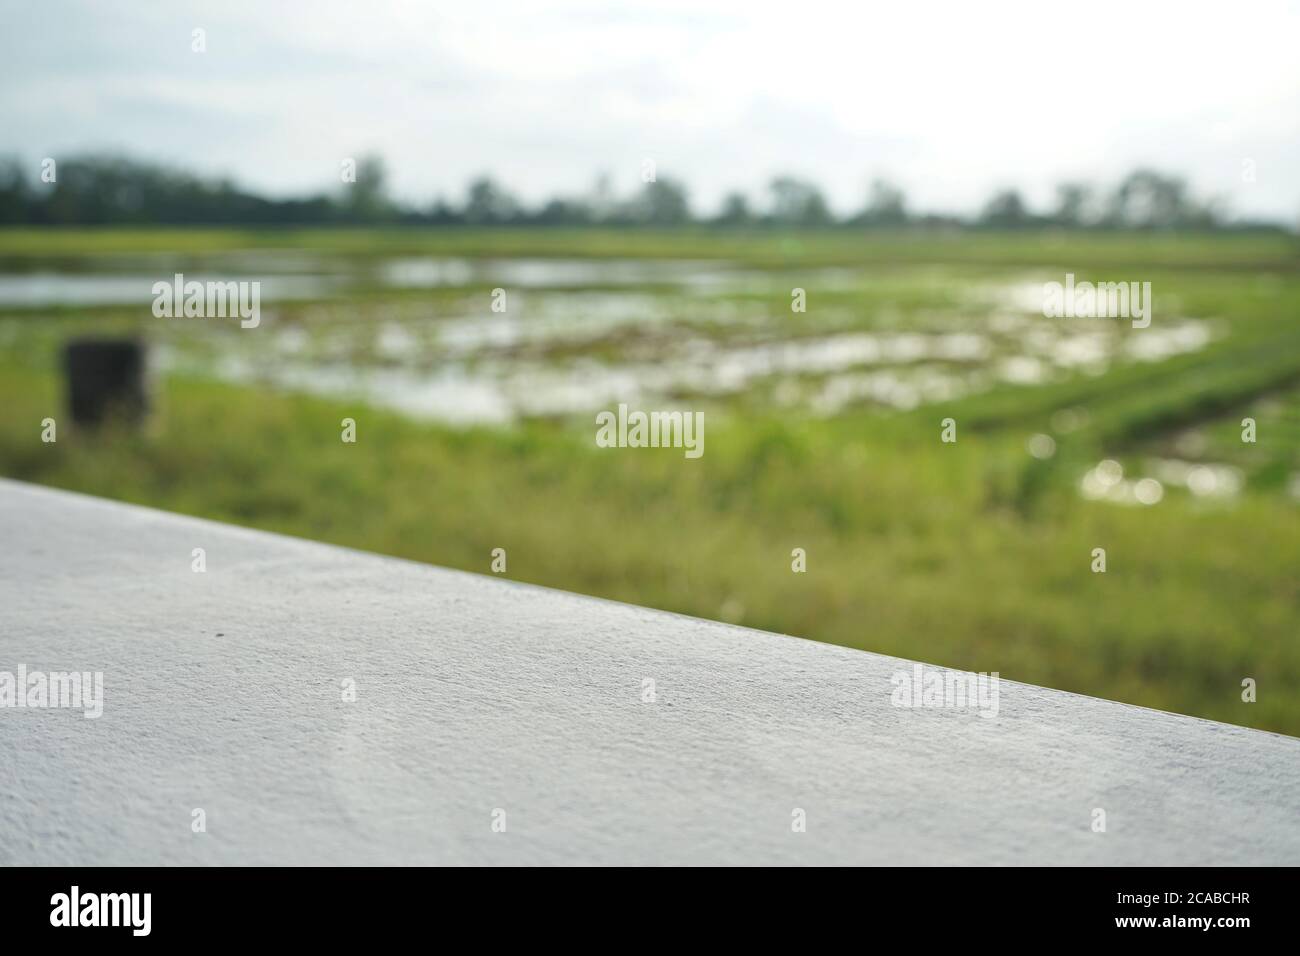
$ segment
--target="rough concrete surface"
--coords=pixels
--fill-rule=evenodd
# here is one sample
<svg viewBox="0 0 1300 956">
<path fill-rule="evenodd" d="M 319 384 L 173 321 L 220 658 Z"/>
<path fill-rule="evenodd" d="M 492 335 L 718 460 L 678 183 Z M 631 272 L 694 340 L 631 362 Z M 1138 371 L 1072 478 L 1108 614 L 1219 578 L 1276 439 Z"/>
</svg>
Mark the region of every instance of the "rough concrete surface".
<svg viewBox="0 0 1300 956">
<path fill-rule="evenodd" d="M 897 659 L 422 565 L 12 482 L 0 481 L 0 670 L 103 671 L 104 713 L 96 720 L 70 709 L 0 709 L 0 864 L 474 864 L 511 863 L 926 864 L 1294 864 L 1300 862 L 1300 740 L 1002 680 L 998 716 L 987 719 L 971 708 L 909 709 L 891 705 L 891 675 L 912 665 Z M 1092 832 L 1093 808 L 1105 809 L 1107 833 Z M 192 571 L 192 549 L 206 549 L 206 573 Z M 191 832 L 194 809 L 205 811 L 206 833 Z M 806 812 L 806 832 L 791 832 L 795 808 Z M 655 702 L 642 701 L 644 679 L 655 680 Z M 505 810 L 506 832 L 492 832 L 495 810 Z M 340 688 L 355 680 L 354 703 Z"/>
</svg>

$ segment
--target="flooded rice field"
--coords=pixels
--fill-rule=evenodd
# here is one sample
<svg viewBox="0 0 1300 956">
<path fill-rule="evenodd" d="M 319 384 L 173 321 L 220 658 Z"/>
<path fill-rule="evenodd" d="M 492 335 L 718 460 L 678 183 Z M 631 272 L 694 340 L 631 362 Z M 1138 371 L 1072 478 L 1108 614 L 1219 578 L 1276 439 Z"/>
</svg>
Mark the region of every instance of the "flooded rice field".
<svg viewBox="0 0 1300 956">
<path fill-rule="evenodd" d="M 583 418 L 623 401 L 644 407 L 763 408 L 822 418 L 858 408 L 904 411 L 974 395 L 1004 385 L 1029 389 L 1077 376 L 1099 376 L 1118 364 L 1153 363 L 1203 349 L 1222 332 L 1209 318 L 1166 314 L 1139 331 L 1120 319 L 1049 319 L 1042 315 L 1042 280 L 957 276 L 931 268 L 886 278 L 840 267 L 786 273 L 741 267 L 722 261 L 408 257 L 377 259 L 341 270 L 332 259 L 268 253 L 212 255 L 183 265 L 159 256 L 114 262 L 111 273 L 54 262 L 0 275 L 0 343 L 12 336 L 27 310 L 116 314 L 148 340 L 157 372 L 343 398 L 453 425 L 501 425 L 534 418 Z M 1235 497 L 1243 483 L 1232 466 L 1188 462 L 1171 455 L 1145 462 L 1139 474 L 1125 475 L 1117 461 L 1102 461 L 1078 479 L 1082 497 L 1121 504 L 1154 504 L 1170 486 L 1209 500 Z M 154 284 L 177 270 L 188 280 L 261 282 L 261 318 L 255 329 L 228 318 L 155 318 L 150 311 Z M 1056 447 L 1048 436 L 1035 436 L 1034 457 L 1050 457 Z M 799 289 L 807 302 L 803 312 L 791 306 Z"/>
<path fill-rule="evenodd" d="M 1215 326 L 1204 318 L 1164 315 L 1141 333 L 1116 320 L 1043 318 L 1040 281 L 977 280 L 925 270 L 884 283 L 848 268 L 820 268 L 785 274 L 710 261 L 405 257 L 371 261 L 342 272 L 328 260 L 270 253 L 206 258 L 183 266 L 185 279 L 260 281 L 262 321 L 252 330 L 221 318 L 168 318 L 142 322 L 158 368 L 164 372 L 349 397 L 419 417 L 457 424 L 504 423 L 534 417 L 585 415 L 618 401 L 661 405 L 694 401 L 716 404 L 741 401 L 826 417 L 856 405 L 905 410 L 975 394 L 1004 383 L 1031 388 L 1076 374 L 1099 375 L 1116 363 L 1156 362 L 1205 347 L 1215 337 Z M 141 259 L 115 263 L 111 274 L 48 266 L 0 275 L 0 309 L 138 307 L 146 315 L 159 276 L 170 281 L 175 262 Z M 791 309 L 796 288 L 806 295 L 805 312 Z"/>
</svg>

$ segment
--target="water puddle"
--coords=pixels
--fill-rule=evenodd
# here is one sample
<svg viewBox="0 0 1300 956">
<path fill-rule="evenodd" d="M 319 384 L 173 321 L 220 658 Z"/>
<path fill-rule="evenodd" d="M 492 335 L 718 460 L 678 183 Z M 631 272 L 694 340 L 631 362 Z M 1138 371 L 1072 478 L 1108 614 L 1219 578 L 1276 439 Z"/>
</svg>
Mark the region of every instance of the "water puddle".
<svg viewBox="0 0 1300 956">
<path fill-rule="evenodd" d="M 172 282 L 173 272 L 130 275 L 57 272 L 33 272 L 16 274 L 0 274 L 0 308 L 40 308 L 54 306 L 77 306 L 82 307 L 136 305 L 147 307 L 154 301 L 153 285 L 160 281 Z M 339 287 L 338 281 L 328 276 L 310 275 L 258 275 L 263 301 L 298 301 L 329 297 Z M 233 277 L 229 274 L 184 272 L 186 281 L 226 281 Z"/>
<path fill-rule="evenodd" d="M 40 267 L 34 271 L 0 271 L 0 307 L 31 308 L 66 305 L 109 306 L 152 302 L 151 288 L 157 280 L 170 281 L 176 271 L 202 281 L 261 281 L 264 302 L 327 298 L 345 292 L 374 287 L 393 290 L 500 287 L 512 290 L 581 288 L 670 287 L 689 293 L 732 294 L 769 291 L 782 285 L 778 276 L 764 271 L 736 267 L 724 261 L 698 260 L 410 257 L 350 262 L 273 250 L 214 253 L 185 259 L 162 255 L 120 257 L 91 264 L 89 269 Z M 802 272 L 806 279 L 822 289 L 851 287 L 858 273 L 845 269 L 815 269 Z"/>
</svg>

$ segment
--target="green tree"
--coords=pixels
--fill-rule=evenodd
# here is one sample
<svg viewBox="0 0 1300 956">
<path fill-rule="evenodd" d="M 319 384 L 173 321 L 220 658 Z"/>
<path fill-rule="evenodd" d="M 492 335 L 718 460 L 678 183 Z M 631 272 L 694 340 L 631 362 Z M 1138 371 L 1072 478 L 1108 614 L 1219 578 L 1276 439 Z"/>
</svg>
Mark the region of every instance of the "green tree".
<svg viewBox="0 0 1300 956">
<path fill-rule="evenodd" d="M 1088 224 L 1093 218 L 1094 193 L 1091 187 L 1086 184 L 1068 181 L 1057 186 L 1056 193 L 1057 199 L 1056 206 L 1051 216 L 1052 222 L 1069 227 L 1078 227 Z"/>
<path fill-rule="evenodd" d="M 641 191 L 633 201 L 629 210 L 632 220 L 642 224 L 658 226 L 668 226 L 684 224 L 691 220 L 688 193 L 683 185 L 672 179 L 660 178 L 644 184 Z"/>
<path fill-rule="evenodd" d="M 720 211 L 714 222 L 719 225 L 730 226 L 745 226 L 753 223 L 754 217 L 746 197 L 743 193 L 733 191 L 725 197 Z"/>
<path fill-rule="evenodd" d="M 908 220 L 905 197 L 901 189 L 886 180 L 877 178 L 871 184 L 867 207 L 853 220 L 857 224 L 872 226 L 895 226 L 905 224 Z"/>
<path fill-rule="evenodd" d="M 383 160 L 377 156 L 369 155 L 359 159 L 356 168 L 355 181 L 345 186 L 343 207 L 349 219 L 361 222 L 374 222 L 393 217 L 394 209 L 386 194 L 387 184 L 387 171 Z"/>
<path fill-rule="evenodd" d="M 786 175 L 774 178 L 769 187 L 772 197 L 771 219 L 777 224 L 806 227 L 818 227 L 832 223 L 832 217 L 821 191 L 810 182 Z"/>
<path fill-rule="evenodd" d="M 1005 190 L 996 194 L 987 202 L 978 219 L 980 225 L 997 228 L 1016 228 L 1028 225 L 1033 221 L 1018 190 Z"/>
<path fill-rule="evenodd" d="M 512 221 L 519 213 L 519 203 L 512 195 L 488 176 L 480 176 L 471 182 L 468 188 L 464 216 L 466 221 L 473 224 L 502 224 Z"/>
</svg>

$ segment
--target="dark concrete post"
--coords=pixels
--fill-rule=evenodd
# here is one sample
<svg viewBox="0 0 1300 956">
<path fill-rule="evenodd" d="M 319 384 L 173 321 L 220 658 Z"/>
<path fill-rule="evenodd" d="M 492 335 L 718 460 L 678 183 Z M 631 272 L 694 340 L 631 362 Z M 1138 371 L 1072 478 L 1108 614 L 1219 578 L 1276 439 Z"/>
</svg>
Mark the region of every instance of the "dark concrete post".
<svg viewBox="0 0 1300 956">
<path fill-rule="evenodd" d="M 142 342 L 129 339 L 99 339 L 86 338 L 70 340 L 65 346 L 63 355 L 69 407 L 74 425 L 97 426 L 110 417 L 134 423 L 142 421 L 148 409 L 145 367 L 145 348 Z"/>
</svg>

